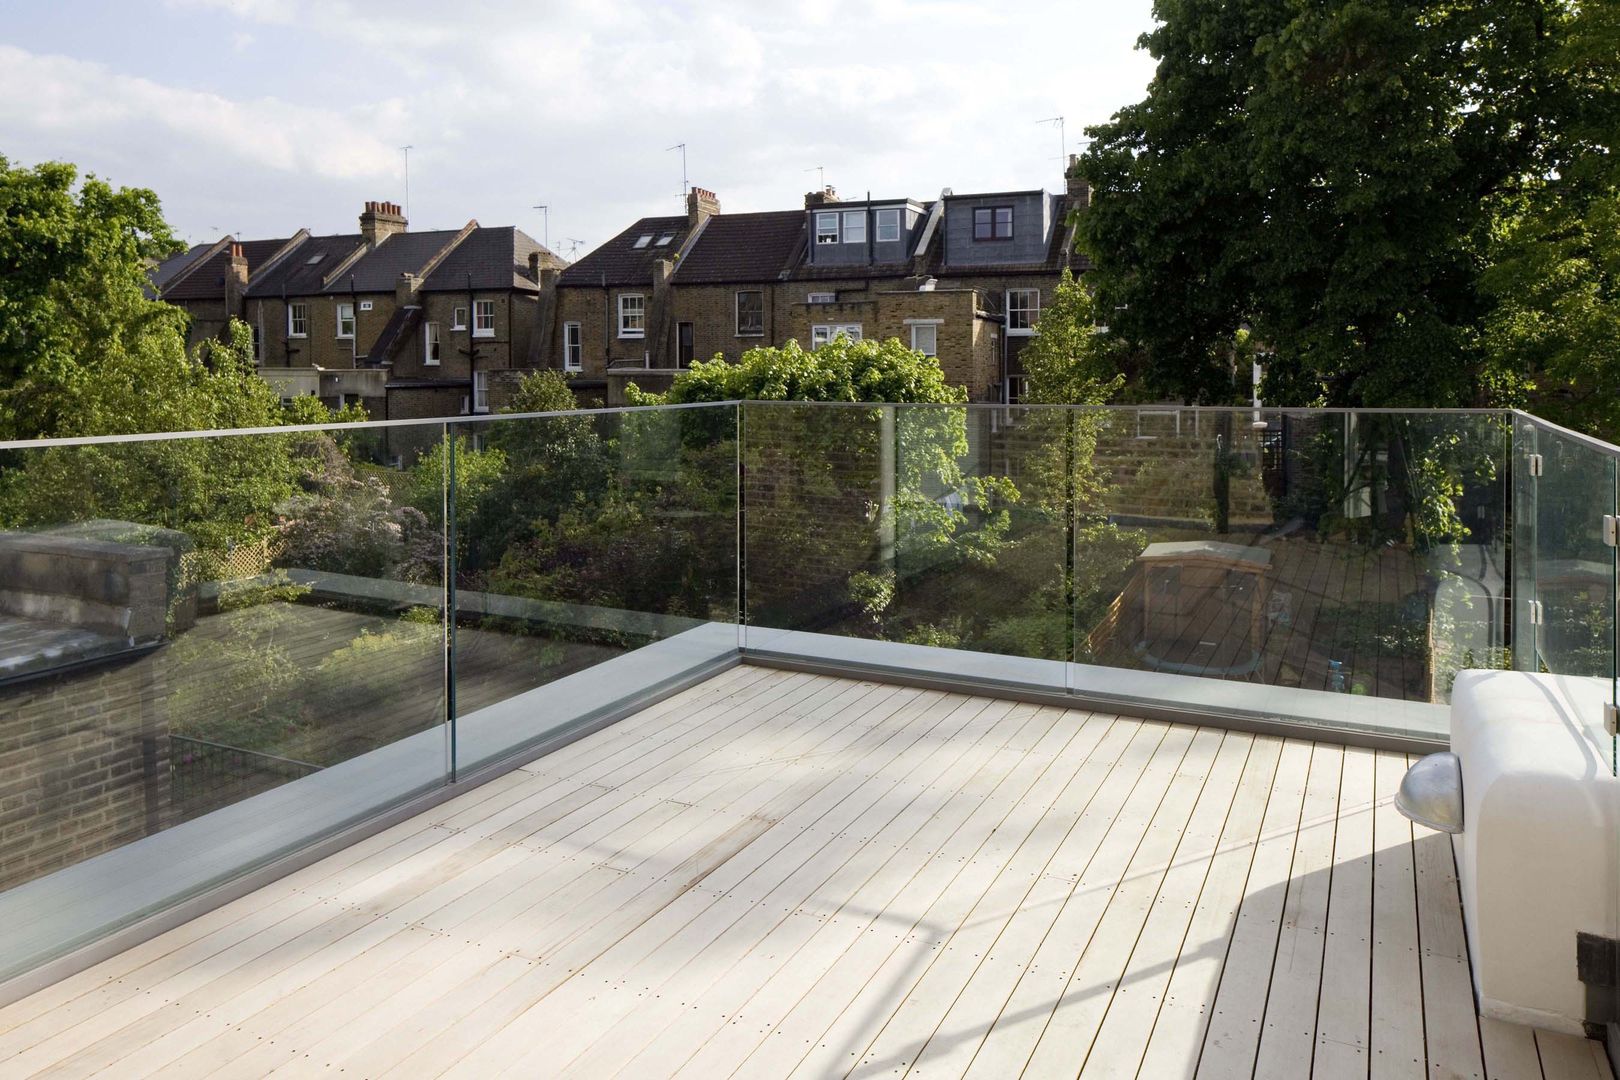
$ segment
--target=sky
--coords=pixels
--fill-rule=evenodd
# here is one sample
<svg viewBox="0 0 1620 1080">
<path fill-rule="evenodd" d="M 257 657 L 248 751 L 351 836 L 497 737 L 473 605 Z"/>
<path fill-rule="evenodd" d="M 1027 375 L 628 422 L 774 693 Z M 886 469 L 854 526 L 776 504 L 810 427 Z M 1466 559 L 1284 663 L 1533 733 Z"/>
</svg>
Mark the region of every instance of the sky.
<svg viewBox="0 0 1620 1080">
<path fill-rule="evenodd" d="M 905 0 L 685 3 L 407 0 L 355 5 L 343 0 L 7 0 L 0 32 L 0 153 L 16 165 L 64 159 L 117 185 L 153 188 L 177 234 L 186 241 L 352 231 L 364 200 L 408 202 L 412 230 L 514 224 L 562 254 L 583 254 L 645 215 L 680 213 L 683 142 L 689 183 L 716 191 L 725 213 L 794 208 L 824 179 L 844 195 L 933 198 L 946 186 L 960 192 L 1061 186 L 1061 148 L 1078 149 L 1084 129 L 1143 96 L 1153 65 L 1135 42 L 1151 25 L 1151 0 L 1086 0 L 1048 3 Z"/>
</svg>

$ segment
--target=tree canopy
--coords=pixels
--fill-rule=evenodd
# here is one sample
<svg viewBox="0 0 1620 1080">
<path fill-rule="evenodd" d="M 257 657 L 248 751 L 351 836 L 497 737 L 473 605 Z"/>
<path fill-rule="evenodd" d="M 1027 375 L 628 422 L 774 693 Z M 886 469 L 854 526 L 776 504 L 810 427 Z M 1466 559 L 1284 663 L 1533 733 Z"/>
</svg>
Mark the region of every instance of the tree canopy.
<svg viewBox="0 0 1620 1080">
<path fill-rule="evenodd" d="M 1151 391 L 1203 402 L 1238 401 L 1245 372 L 1235 371 L 1229 343 L 1246 327 L 1270 350 L 1265 398 L 1280 404 L 1435 406 L 1480 403 L 1530 379 L 1526 362 L 1562 382 L 1604 354 L 1601 342 L 1582 348 L 1582 328 L 1612 320 L 1614 298 L 1581 223 L 1611 186 L 1620 92 L 1613 6 L 1562 0 L 1336 0 L 1316 5 L 1158 0 L 1158 24 L 1141 42 L 1159 63 L 1146 97 L 1091 131 L 1094 140 L 1079 165 L 1094 191 L 1080 228 L 1105 322 L 1148 355 L 1144 379 Z M 1524 330 L 1550 321 L 1564 328 L 1540 339 L 1541 356 L 1524 357 Z M 1586 282 L 1586 298 L 1572 302 L 1553 284 L 1562 275 Z M 1575 250 L 1566 256 L 1537 250 L 1547 235 L 1563 236 Z"/>
</svg>

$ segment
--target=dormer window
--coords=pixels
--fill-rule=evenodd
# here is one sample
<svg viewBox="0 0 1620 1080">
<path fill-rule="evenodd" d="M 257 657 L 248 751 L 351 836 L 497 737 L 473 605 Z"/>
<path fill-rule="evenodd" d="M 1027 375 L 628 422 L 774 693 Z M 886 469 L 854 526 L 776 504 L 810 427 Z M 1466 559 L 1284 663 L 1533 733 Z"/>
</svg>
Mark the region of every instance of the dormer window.
<svg viewBox="0 0 1620 1080">
<path fill-rule="evenodd" d="M 973 212 L 973 236 L 976 241 L 1012 239 L 1013 233 L 1013 208 L 1009 206 L 985 207 L 975 208 Z"/>
<path fill-rule="evenodd" d="M 847 211 L 843 213 L 843 242 L 847 244 L 864 244 L 866 240 L 866 212 L 862 211 Z"/>
<path fill-rule="evenodd" d="M 642 234 L 634 243 L 633 247 L 637 249 L 643 249 L 650 245 L 653 239 L 653 234 Z"/>
<path fill-rule="evenodd" d="M 672 241 L 674 237 L 674 232 L 666 232 L 659 236 L 657 242 L 657 246 L 663 247 L 669 245 Z"/>
<path fill-rule="evenodd" d="M 889 208 L 876 211 L 875 218 L 875 240 L 879 243 L 891 243 L 900 241 L 900 209 Z"/>
<path fill-rule="evenodd" d="M 839 221 L 840 215 L 836 212 L 818 212 L 815 216 L 815 241 L 818 245 L 839 243 L 840 236 Z"/>
</svg>

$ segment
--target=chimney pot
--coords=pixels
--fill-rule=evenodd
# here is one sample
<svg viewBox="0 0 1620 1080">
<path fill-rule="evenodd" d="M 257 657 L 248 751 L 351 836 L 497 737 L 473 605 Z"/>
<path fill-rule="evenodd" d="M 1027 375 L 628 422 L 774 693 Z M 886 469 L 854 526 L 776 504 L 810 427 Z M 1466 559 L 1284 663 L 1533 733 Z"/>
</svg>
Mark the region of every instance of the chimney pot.
<svg viewBox="0 0 1620 1080">
<path fill-rule="evenodd" d="M 708 218 L 720 214 L 721 208 L 718 199 L 713 191 L 695 186 L 688 191 L 687 202 L 689 228 L 695 228 Z"/>
<path fill-rule="evenodd" d="M 390 235 L 407 231 L 408 225 L 398 205 L 384 200 L 370 200 L 365 203 L 365 208 L 359 219 L 360 232 L 368 245 L 375 246 Z"/>
<path fill-rule="evenodd" d="M 1088 182 L 1080 172 L 1078 155 L 1071 153 L 1065 175 L 1065 189 L 1071 205 L 1080 208 L 1089 207 L 1091 190 Z"/>
</svg>

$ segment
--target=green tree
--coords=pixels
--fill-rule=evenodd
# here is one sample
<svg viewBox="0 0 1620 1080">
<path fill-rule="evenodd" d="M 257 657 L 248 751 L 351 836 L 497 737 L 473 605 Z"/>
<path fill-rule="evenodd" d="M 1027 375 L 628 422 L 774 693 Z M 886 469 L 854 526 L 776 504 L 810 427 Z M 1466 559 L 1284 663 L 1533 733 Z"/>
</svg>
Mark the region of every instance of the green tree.
<svg viewBox="0 0 1620 1080">
<path fill-rule="evenodd" d="M 556 370 L 544 369 L 530 372 L 521 378 L 508 403 L 501 411 L 505 413 L 526 413 L 567 411 L 576 409 L 579 405 L 565 376 Z"/>
<path fill-rule="evenodd" d="M 1494 306 L 1486 321 L 1484 337 L 1495 397 L 1505 403 L 1527 405 L 1543 415 L 1614 441 L 1620 438 L 1620 158 L 1620 8 L 1613 4 L 1585 4 L 1571 21 L 1551 64 L 1560 96 L 1560 153 L 1520 186 L 1500 197 L 1482 286 Z"/>
<path fill-rule="evenodd" d="M 179 250 L 151 190 L 115 188 L 91 175 L 81 183 L 73 166 L 57 162 L 24 169 L 0 157 L 0 438 L 158 430 L 175 411 L 187 413 L 180 403 L 157 403 L 157 424 L 149 422 L 145 404 L 122 412 L 111 409 L 115 384 L 174 379 L 186 363 L 183 312 L 148 297 L 148 265 Z M 80 406 L 86 391 L 98 399 L 90 410 Z"/>
<path fill-rule="evenodd" d="M 1043 308 L 1032 337 L 1018 355 L 1028 379 L 1027 401 L 1035 403 L 1066 404 L 1103 404 L 1122 389 L 1126 378 L 1118 372 L 1116 337 L 1098 328 L 1093 299 L 1088 289 L 1065 268 L 1051 304 Z"/>
<path fill-rule="evenodd" d="M 1146 98 L 1099 127 L 1081 165 L 1095 196 L 1080 225 L 1083 245 L 1095 260 L 1098 298 L 1112 328 L 1147 351 L 1146 381 L 1155 391 L 1204 402 L 1239 401 L 1244 380 L 1227 345 L 1246 324 L 1273 350 L 1265 398 L 1279 404 L 1434 406 L 1473 403 L 1489 390 L 1480 335 L 1490 304 L 1478 281 L 1500 201 L 1579 155 L 1566 122 L 1585 107 L 1568 86 L 1558 59 L 1581 19 L 1599 6 L 1567 0 L 1479 0 L 1473 3 L 1336 0 L 1316 5 L 1159 0 L 1158 26 L 1141 40 L 1159 63 Z"/>
</svg>

